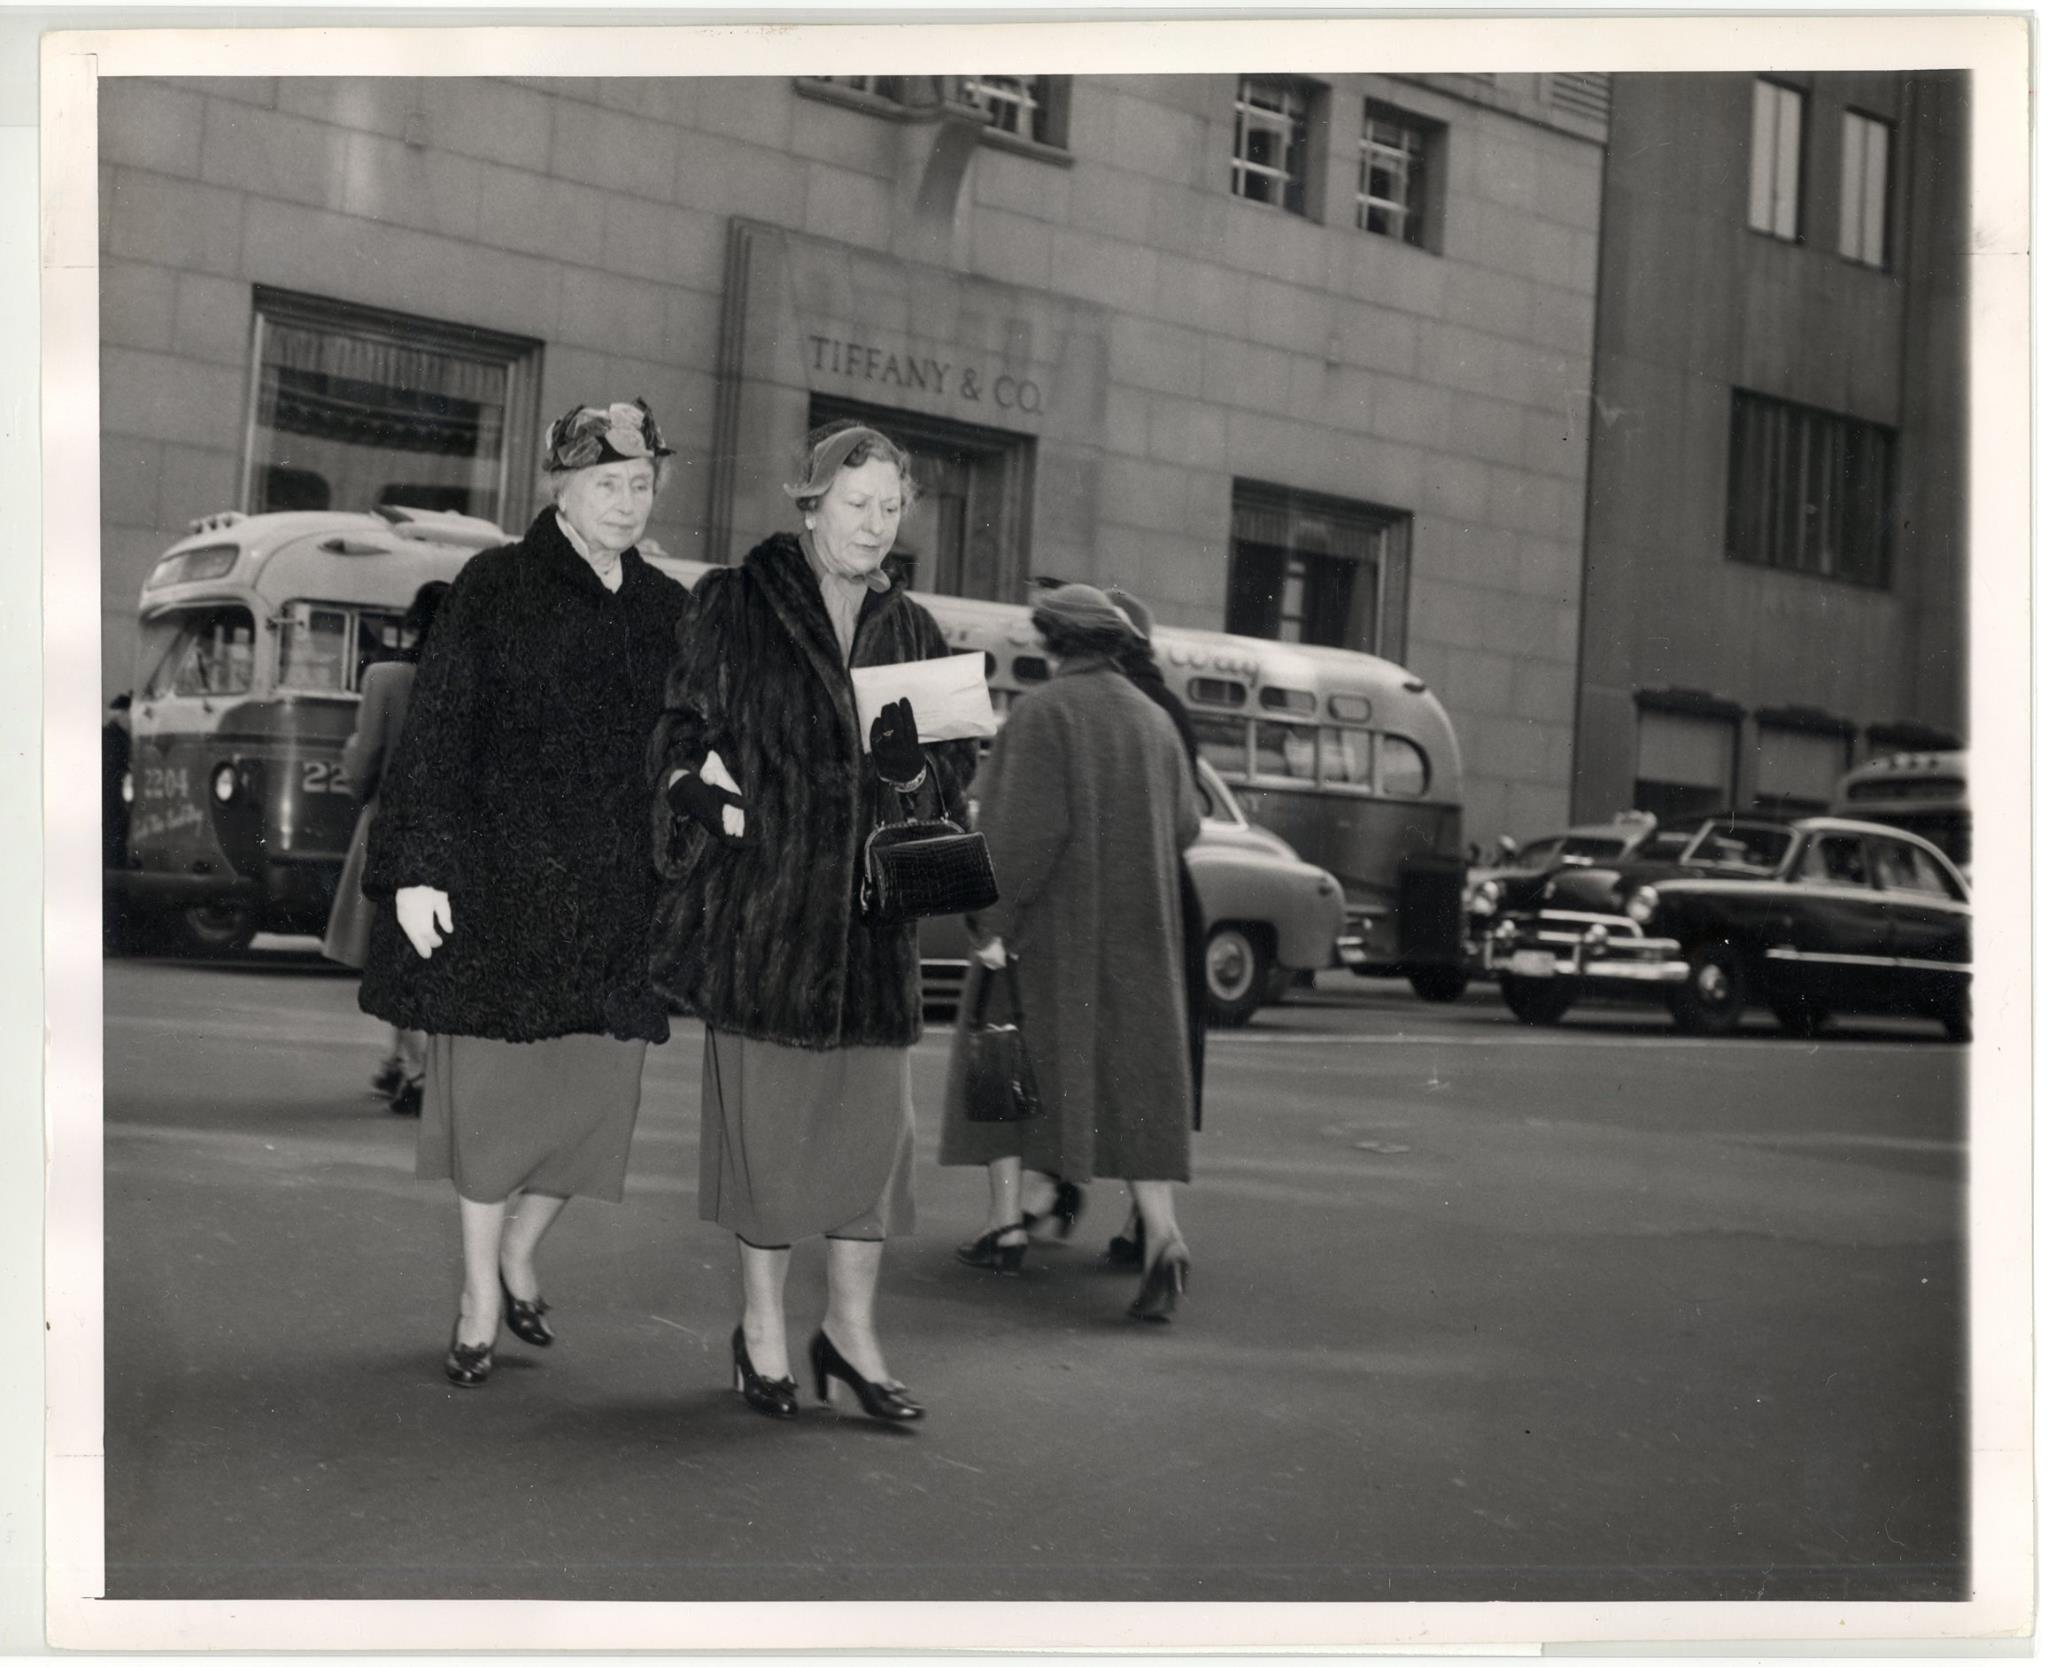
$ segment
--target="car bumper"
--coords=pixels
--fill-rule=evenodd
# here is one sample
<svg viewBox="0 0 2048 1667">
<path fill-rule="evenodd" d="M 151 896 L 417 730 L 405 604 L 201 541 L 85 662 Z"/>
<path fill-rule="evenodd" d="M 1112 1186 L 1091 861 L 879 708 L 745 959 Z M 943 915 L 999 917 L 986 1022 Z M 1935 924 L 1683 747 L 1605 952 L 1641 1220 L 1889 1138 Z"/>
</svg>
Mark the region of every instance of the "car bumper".
<svg viewBox="0 0 2048 1667">
<path fill-rule="evenodd" d="M 1480 942 L 1482 965 L 1489 974 L 1529 978 L 1567 978 L 1597 983 L 1666 985 L 1684 982 L 1689 969 L 1677 940 L 1649 937 L 1628 917 L 1547 912 L 1537 918 L 1503 920 Z"/>
</svg>

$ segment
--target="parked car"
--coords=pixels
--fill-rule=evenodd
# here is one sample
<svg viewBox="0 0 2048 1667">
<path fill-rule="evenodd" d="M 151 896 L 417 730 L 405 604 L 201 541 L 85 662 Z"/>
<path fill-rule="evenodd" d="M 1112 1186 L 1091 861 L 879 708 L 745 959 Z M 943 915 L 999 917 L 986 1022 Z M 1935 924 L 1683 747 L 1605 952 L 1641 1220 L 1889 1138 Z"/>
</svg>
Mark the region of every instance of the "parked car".
<svg viewBox="0 0 2048 1667">
<path fill-rule="evenodd" d="M 1582 825 L 1518 846 L 1511 840 L 1502 840 L 1491 863 L 1469 868 L 1465 894 L 1468 957 L 1475 972 L 1483 967 L 1481 940 L 1499 917 L 1530 905 L 1545 879 L 1559 867 L 1620 863 L 1641 853 L 1676 854 L 1691 839 L 1692 826 L 1675 831 L 1660 830 L 1656 816 L 1630 811 L 1607 823 Z"/>
<path fill-rule="evenodd" d="M 1483 951 L 1512 1013 L 1528 1024 L 1555 1024 L 1587 992 L 1661 994 L 1680 1030 L 1713 1035 L 1734 1029 L 1751 1002 L 1762 1002 L 1788 1031 L 1811 1036 L 1836 1012 L 1918 1014 L 1938 1019 L 1958 1041 L 1970 1033 L 1971 931 L 1969 889 L 1953 863 L 1932 843 L 1902 830 L 1840 818 L 1815 817 L 1784 824 L 1738 818 L 1703 823 L 1679 860 L 1559 870 L 1544 882 L 1534 907 L 1504 916 L 1487 935 Z"/>
<path fill-rule="evenodd" d="M 1203 826 L 1187 857 L 1209 930 L 1205 965 L 1210 1023 L 1222 1026 L 1242 1025 L 1258 1007 L 1280 1001 L 1297 977 L 1337 964 L 1336 942 L 1344 923 L 1344 899 L 1336 878 L 1325 870 L 1302 861 L 1284 840 L 1247 820 L 1230 790 L 1205 759 L 1196 771 Z M 922 922 L 920 934 L 924 999 L 927 1007 L 954 1008 L 967 973 L 969 946 L 962 920 L 950 917 Z"/>
</svg>

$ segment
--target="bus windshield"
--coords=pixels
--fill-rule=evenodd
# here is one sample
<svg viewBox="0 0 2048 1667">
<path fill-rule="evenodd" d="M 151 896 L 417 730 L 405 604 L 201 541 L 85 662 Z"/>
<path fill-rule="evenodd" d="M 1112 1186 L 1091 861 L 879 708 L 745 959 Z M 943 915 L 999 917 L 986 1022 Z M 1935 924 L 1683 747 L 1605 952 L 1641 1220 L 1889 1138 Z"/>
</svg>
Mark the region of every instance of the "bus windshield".
<svg viewBox="0 0 2048 1667">
<path fill-rule="evenodd" d="M 298 691 L 337 694 L 358 692 L 368 666 L 401 657 L 407 648 L 401 612 L 304 601 L 292 604 L 285 612 L 280 642 L 279 687 Z"/>
<path fill-rule="evenodd" d="M 250 609 L 241 603 L 219 603 L 161 614 L 145 622 L 143 644 L 144 663 L 155 662 L 143 688 L 146 698 L 227 696 L 246 694 L 254 683 L 255 627 Z"/>
</svg>

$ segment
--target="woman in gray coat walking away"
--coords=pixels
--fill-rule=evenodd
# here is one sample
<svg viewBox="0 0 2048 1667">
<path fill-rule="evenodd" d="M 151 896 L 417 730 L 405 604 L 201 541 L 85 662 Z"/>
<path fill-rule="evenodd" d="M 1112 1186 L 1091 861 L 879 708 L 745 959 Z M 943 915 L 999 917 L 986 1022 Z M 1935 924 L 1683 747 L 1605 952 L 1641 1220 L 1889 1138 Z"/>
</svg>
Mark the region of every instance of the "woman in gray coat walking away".
<svg viewBox="0 0 2048 1667">
<path fill-rule="evenodd" d="M 971 922 L 984 969 L 1015 963 L 1022 1032 L 1043 1101 L 1042 1115 L 1021 1123 L 973 1124 L 958 1104 L 947 1105 L 939 1161 L 989 1168 L 991 1205 L 986 1232 L 958 1252 L 963 1261 L 1009 1273 L 1021 1267 L 1026 1241 L 1019 1196 L 1025 1166 L 1081 1184 L 1100 1174 L 1129 1181 L 1143 1221 L 1149 1253 L 1132 1316 L 1166 1320 L 1187 1283 L 1189 1256 L 1175 1216 L 1173 1184 L 1188 1180 L 1193 1102 L 1182 959 L 1178 860 L 1200 829 L 1192 775 L 1171 721 L 1118 671 L 1114 657 L 1136 640 L 1128 619 L 1095 587 L 1067 584 L 1038 598 L 1032 620 L 1059 667 L 1053 681 L 1016 702 L 977 783 L 978 825 L 988 839 L 1003 898 Z"/>
</svg>

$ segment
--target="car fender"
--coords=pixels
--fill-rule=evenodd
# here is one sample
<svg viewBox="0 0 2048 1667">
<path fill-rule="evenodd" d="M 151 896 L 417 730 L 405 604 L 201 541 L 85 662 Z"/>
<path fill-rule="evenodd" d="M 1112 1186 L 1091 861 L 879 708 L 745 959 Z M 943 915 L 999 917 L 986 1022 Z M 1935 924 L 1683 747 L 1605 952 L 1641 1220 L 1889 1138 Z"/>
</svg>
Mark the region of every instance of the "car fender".
<svg viewBox="0 0 2048 1667">
<path fill-rule="evenodd" d="M 1222 841 L 1198 841 L 1187 853 L 1188 867 L 1206 919 L 1212 923 L 1232 921 L 1269 926 L 1278 963 L 1291 968 L 1313 970 L 1333 964 L 1336 940 L 1344 924 L 1343 893 L 1334 876 L 1314 865 Z"/>
</svg>

